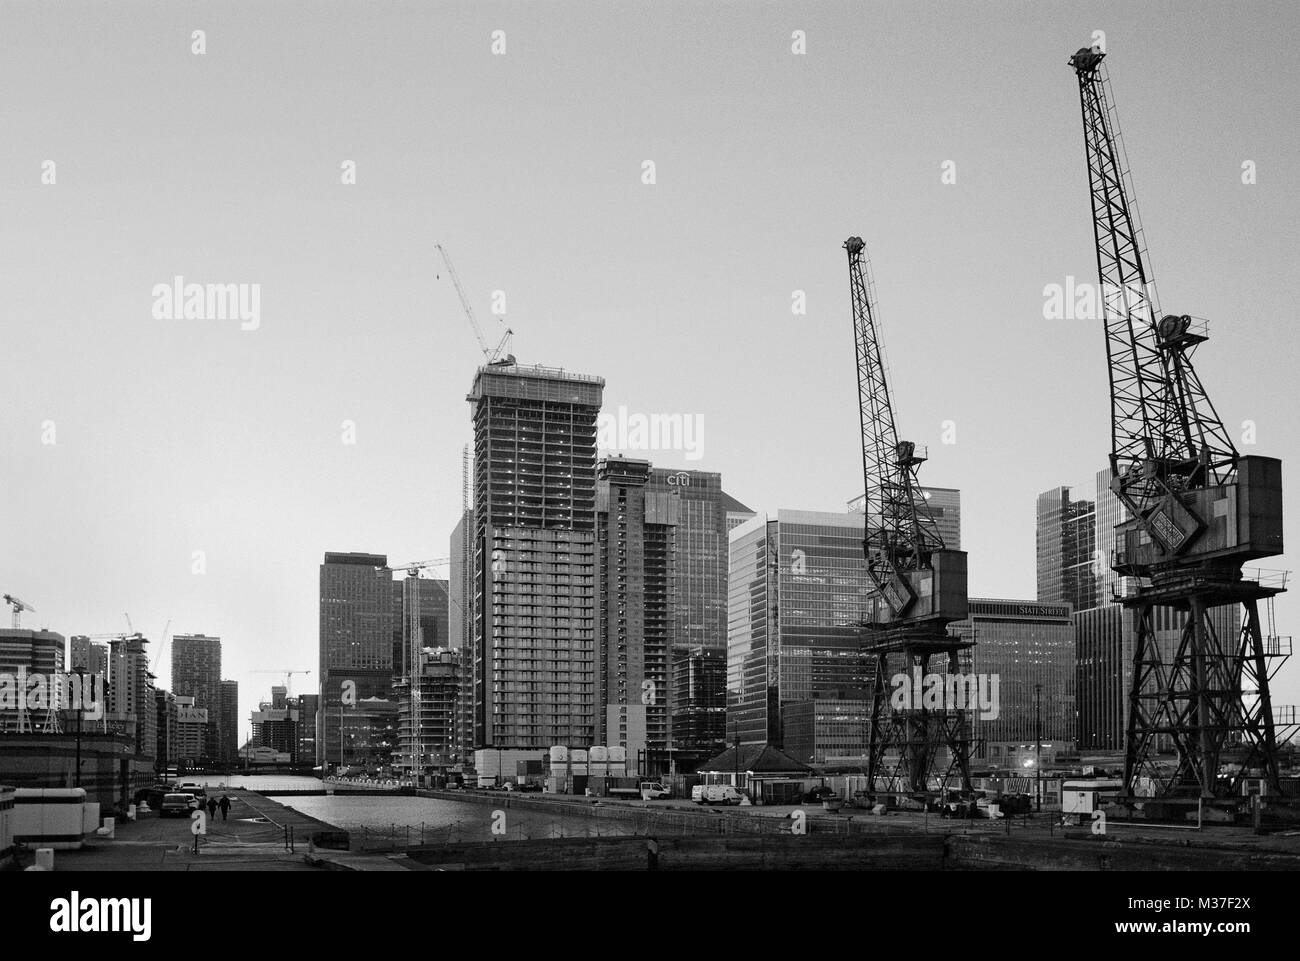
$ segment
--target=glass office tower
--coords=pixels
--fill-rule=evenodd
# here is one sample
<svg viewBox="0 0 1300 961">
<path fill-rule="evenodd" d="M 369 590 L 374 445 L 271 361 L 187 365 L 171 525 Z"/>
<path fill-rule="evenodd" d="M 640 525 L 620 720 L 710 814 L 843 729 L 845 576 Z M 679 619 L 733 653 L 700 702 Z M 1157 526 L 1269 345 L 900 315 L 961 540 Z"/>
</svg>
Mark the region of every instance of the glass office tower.
<svg viewBox="0 0 1300 961">
<path fill-rule="evenodd" d="M 393 630 L 401 611 L 394 608 L 392 573 L 383 554 L 327 552 L 320 567 L 319 596 L 320 694 L 317 745 L 322 764 L 356 766 L 372 769 L 391 763 L 395 736 L 396 703 L 392 694 L 393 660 Z M 355 695 L 355 703 L 344 703 L 344 687 Z"/>
<path fill-rule="evenodd" d="M 1096 506 L 1092 500 L 1071 500 L 1069 487 L 1059 487 L 1038 495 L 1036 513 L 1037 597 L 1040 602 L 1055 604 L 1069 604 L 1075 611 L 1096 607 L 1100 563 L 1096 554 L 1098 536 Z"/>
<path fill-rule="evenodd" d="M 862 547 L 865 515 L 781 510 L 775 516 L 759 515 L 733 529 L 730 536 L 730 561 L 727 686 L 728 742 L 783 745 L 783 709 L 787 704 L 824 700 L 861 700 L 869 697 L 874 677 L 873 660 L 861 651 L 860 626 L 866 612 L 869 580 Z"/>
</svg>

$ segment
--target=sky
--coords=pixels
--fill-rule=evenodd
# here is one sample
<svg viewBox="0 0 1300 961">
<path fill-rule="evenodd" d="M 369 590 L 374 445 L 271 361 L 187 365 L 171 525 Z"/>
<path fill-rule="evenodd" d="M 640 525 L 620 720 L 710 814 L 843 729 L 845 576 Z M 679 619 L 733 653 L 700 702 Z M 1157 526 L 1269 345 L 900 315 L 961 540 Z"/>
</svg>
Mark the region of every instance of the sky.
<svg viewBox="0 0 1300 961">
<path fill-rule="evenodd" d="M 960 489 L 972 596 L 1033 598 L 1035 495 L 1064 483 L 1086 498 L 1109 450 L 1107 376 L 1100 321 L 1045 318 L 1045 287 L 1096 280 L 1077 86 L 1066 59 L 1101 30 L 1163 308 L 1211 320 L 1197 367 L 1229 429 L 1253 420 L 1256 442 L 1241 449 L 1300 464 L 1294 385 L 1300 130 L 1294 120 L 1300 14 L 1292 4 L 888 3 L 65 3 L 6 2 L 0 10 L 0 327 L 5 368 L 0 384 L 0 588 L 35 605 L 23 624 L 69 634 L 123 631 L 205 633 L 223 638 L 224 675 L 240 682 L 241 735 L 281 669 L 317 669 L 319 564 L 325 551 L 380 551 L 396 562 L 446 556 L 461 504 L 461 447 L 472 438 L 466 394 L 482 355 L 434 245 L 448 250 L 489 341 L 510 326 L 519 360 L 604 376 L 606 411 L 678 414 L 703 426 L 701 453 L 649 451 L 656 464 L 722 472 L 725 489 L 755 510 L 840 510 L 863 487 L 845 237 L 862 235 L 872 260 L 899 435 L 930 446 L 922 483 Z M 188 283 L 260 285 L 258 321 L 158 316 L 155 286 Z M 1300 668 L 1288 664 L 1275 683 L 1275 704 L 1300 701 Z M 1293 483 L 1286 481 L 1287 543 L 1300 543 Z M 1298 606 L 1281 598 L 1278 631 L 1290 634 Z M 315 688 L 316 674 L 294 677 L 294 693 Z M 505 293 L 505 321 L 492 313 L 494 290 Z"/>
</svg>

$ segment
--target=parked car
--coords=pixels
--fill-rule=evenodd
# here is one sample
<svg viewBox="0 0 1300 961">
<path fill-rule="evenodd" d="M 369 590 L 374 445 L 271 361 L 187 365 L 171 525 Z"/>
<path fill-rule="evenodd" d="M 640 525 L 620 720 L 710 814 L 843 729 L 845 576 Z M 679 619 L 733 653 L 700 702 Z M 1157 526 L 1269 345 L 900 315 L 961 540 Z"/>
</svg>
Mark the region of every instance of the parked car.
<svg viewBox="0 0 1300 961">
<path fill-rule="evenodd" d="M 542 792 L 543 788 L 542 784 L 535 782 L 527 782 L 519 786 L 519 790 L 526 792 Z"/>
<path fill-rule="evenodd" d="M 174 793 L 164 794 L 158 809 L 160 817 L 176 816 L 188 817 L 191 811 L 197 809 L 199 803 L 197 798 L 191 793 Z"/>
<path fill-rule="evenodd" d="M 820 785 L 811 789 L 805 794 L 804 801 L 814 803 L 819 802 L 836 797 L 835 792 L 829 787 L 825 785 Z"/>
<path fill-rule="evenodd" d="M 180 793 L 188 793 L 193 795 L 197 798 L 206 797 L 206 790 L 204 786 L 194 782 L 185 782 L 177 786 L 176 790 Z"/>
<path fill-rule="evenodd" d="M 514 791 L 519 790 L 519 786 L 516 782 L 508 781 L 504 783 L 501 789 L 505 791 Z"/>
</svg>

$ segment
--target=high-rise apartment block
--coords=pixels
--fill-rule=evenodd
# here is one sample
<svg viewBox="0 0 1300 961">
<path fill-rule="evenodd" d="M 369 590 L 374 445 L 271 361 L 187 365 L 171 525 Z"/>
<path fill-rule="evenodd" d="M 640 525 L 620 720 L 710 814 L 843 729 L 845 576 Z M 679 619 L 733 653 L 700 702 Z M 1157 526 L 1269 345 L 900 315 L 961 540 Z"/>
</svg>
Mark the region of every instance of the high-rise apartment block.
<svg viewBox="0 0 1300 961">
<path fill-rule="evenodd" d="M 723 490 L 719 473 L 658 468 L 643 460 L 611 455 L 599 463 L 597 494 L 599 561 L 599 705 L 596 743 L 627 748 L 630 763 L 647 776 L 666 772 L 675 760 L 686 763 L 711 757 L 725 748 L 725 664 L 729 521 L 744 521 L 754 513 Z"/>
<path fill-rule="evenodd" d="M 192 707 L 208 713 L 200 756 L 205 760 L 216 761 L 220 759 L 221 691 L 221 640 L 217 637 L 198 634 L 179 634 L 172 637 L 172 690 L 175 695 L 194 698 Z"/>
<path fill-rule="evenodd" d="M 542 749 L 555 745 L 590 745 L 597 729 L 596 571 L 596 431 L 604 383 L 602 378 L 540 367 L 499 364 L 480 367 L 469 395 L 474 427 L 473 695 L 475 747 Z"/>
<path fill-rule="evenodd" d="M 238 701 L 238 681 L 223 679 L 220 683 L 219 711 L 217 728 L 219 741 L 217 760 L 224 765 L 234 765 L 238 759 L 238 728 L 239 724 Z"/>
</svg>

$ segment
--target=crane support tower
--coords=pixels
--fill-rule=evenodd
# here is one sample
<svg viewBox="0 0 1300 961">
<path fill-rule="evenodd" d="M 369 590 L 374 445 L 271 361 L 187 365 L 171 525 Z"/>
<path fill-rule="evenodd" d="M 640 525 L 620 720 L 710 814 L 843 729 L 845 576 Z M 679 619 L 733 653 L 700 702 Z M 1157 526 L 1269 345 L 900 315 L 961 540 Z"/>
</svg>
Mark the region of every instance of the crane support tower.
<svg viewBox="0 0 1300 961">
<path fill-rule="evenodd" d="M 873 593 L 862 636 L 863 649 L 876 659 L 869 737 L 868 781 L 870 793 L 924 801 L 946 792 L 955 778 L 966 794 L 971 792 L 969 761 L 973 751 L 964 699 L 944 697 L 938 707 L 922 697 L 918 680 L 931 679 L 931 664 L 939 662 L 949 678 L 960 676 L 960 652 L 974 643 L 948 633 L 947 625 L 968 616 L 966 552 L 946 549 L 941 534 L 920 489 L 917 472 L 927 453 L 911 442 L 898 440 L 878 332 L 874 293 L 862 238 L 852 236 L 843 245 L 848 257 L 855 338 L 865 496 L 864 550 Z M 893 679 L 902 674 L 913 695 L 896 704 Z M 954 690 L 942 676 L 936 680 L 945 692 Z"/>
<path fill-rule="evenodd" d="M 1172 815 L 1183 801 L 1231 808 L 1241 803 L 1245 779 L 1258 778 L 1264 794 L 1281 795 L 1277 749 L 1280 729 L 1294 725 L 1294 707 L 1275 712 L 1268 681 L 1289 651 L 1289 640 L 1272 634 L 1272 599 L 1286 587 L 1283 573 L 1243 575 L 1242 563 L 1282 553 L 1281 463 L 1275 458 L 1239 455 L 1193 366 L 1192 354 L 1209 336 L 1204 320 L 1161 312 L 1155 294 L 1101 48 L 1081 48 L 1069 61 L 1078 81 L 1111 392 L 1111 488 L 1129 516 L 1115 527 L 1116 548 L 1109 564 L 1130 586 L 1121 601 L 1134 628 L 1126 733 L 1125 799 L 1164 798 Z M 1238 636 L 1220 636 L 1210 612 L 1234 605 L 1243 606 Z M 1260 617 L 1260 601 L 1265 602 L 1270 622 L 1266 636 Z M 1158 755 L 1172 748 L 1175 761 L 1163 762 Z"/>
</svg>

